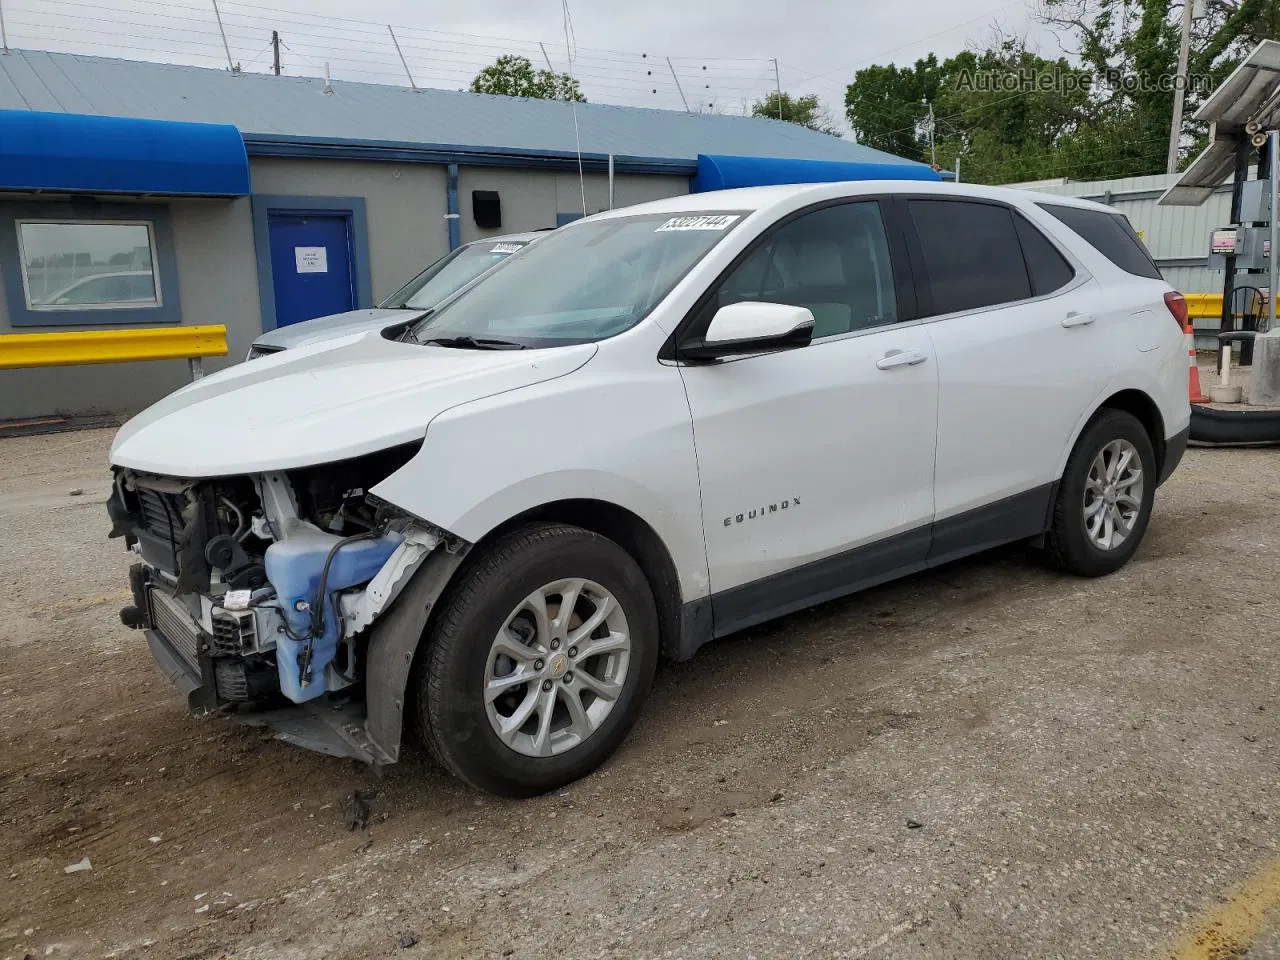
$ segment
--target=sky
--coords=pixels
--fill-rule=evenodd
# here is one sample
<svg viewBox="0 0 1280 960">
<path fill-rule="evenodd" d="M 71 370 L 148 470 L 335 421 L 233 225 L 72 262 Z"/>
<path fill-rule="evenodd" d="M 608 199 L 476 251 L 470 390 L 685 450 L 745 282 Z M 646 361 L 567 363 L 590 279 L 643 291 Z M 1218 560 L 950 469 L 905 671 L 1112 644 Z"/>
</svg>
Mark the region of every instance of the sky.
<svg viewBox="0 0 1280 960">
<path fill-rule="evenodd" d="M 334 80 L 408 83 L 387 25 L 391 25 L 414 80 L 420 86 L 464 88 L 479 69 L 508 51 L 528 56 L 536 66 L 575 72 L 589 101 L 641 106 L 740 113 L 775 87 L 774 59 L 783 91 L 818 95 L 842 123 L 844 89 L 858 68 L 877 63 L 909 63 L 931 51 L 944 58 L 990 36 L 997 27 L 1007 35 L 1025 36 L 1047 57 L 1062 53 L 1054 36 L 1033 20 L 1033 0 L 978 0 L 970 6 L 939 0 L 832 2 L 828 0 L 698 0 L 649 0 L 645 3 L 569 0 L 572 33 L 566 45 L 561 0 L 471 0 L 451 4 L 388 0 L 363 0 L 358 4 L 336 0 L 264 0 L 217 0 L 231 61 L 254 73 L 271 70 L 271 29 L 280 30 L 283 72 L 319 76 L 327 65 Z M 9 46 L 227 68 L 227 61 L 211 0 L 2 0 Z"/>
</svg>

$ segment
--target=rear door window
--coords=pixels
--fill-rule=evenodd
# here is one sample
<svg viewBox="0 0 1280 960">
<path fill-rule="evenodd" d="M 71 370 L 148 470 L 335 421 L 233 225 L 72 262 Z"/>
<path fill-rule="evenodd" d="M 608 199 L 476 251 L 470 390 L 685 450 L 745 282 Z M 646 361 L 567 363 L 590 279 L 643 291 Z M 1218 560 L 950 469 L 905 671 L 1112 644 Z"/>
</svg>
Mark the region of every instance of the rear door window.
<svg viewBox="0 0 1280 960">
<path fill-rule="evenodd" d="M 908 201 L 909 214 L 918 238 L 933 299 L 933 314 L 944 314 L 999 305 L 1031 298 L 1032 290 L 1012 212 L 1006 207 L 995 204 L 955 200 L 912 199 Z"/>
<path fill-rule="evenodd" d="M 1015 225 L 1024 256 L 1033 294 L 1037 296 L 1047 295 L 1067 285 L 1074 277 L 1075 271 L 1054 245 L 1040 230 L 1019 214 L 1014 214 Z"/>
<path fill-rule="evenodd" d="M 1063 223 L 1101 253 L 1117 267 L 1133 275 L 1153 279 L 1162 279 L 1158 267 L 1126 218 L 1122 214 L 1056 204 L 1042 203 L 1038 205 Z"/>
</svg>

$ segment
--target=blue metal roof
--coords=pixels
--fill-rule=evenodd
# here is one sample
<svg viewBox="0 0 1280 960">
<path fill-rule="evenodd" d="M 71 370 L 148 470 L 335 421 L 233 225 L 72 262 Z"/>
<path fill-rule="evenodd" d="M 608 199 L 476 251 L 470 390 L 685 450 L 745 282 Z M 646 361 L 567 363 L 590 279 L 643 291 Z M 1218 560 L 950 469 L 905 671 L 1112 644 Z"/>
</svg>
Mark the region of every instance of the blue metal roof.
<svg viewBox="0 0 1280 960">
<path fill-rule="evenodd" d="M 322 79 L 246 73 L 59 53 L 13 50 L 0 59 L 0 108 L 229 124 L 241 130 L 250 153 L 325 153 L 339 148 L 364 157 L 399 150 L 403 159 L 432 159 L 424 150 L 472 152 L 457 162 L 502 162 L 511 157 L 554 159 L 572 156 L 575 149 L 573 110 L 567 102 L 538 100 L 334 80 L 329 94 Z M 690 173 L 699 153 L 889 164 L 911 163 L 890 154 L 778 120 L 581 103 L 577 107 L 582 152 L 599 158 L 609 154 L 637 159 L 630 169 Z"/>
<path fill-rule="evenodd" d="M 247 196 L 251 191 L 245 144 L 233 126 L 16 110 L 0 110 L 0 190 L 51 191 L 219 197 Z"/>
<path fill-rule="evenodd" d="M 928 166 L 921 164 L 850 162 L 735 156 L 699 155 L 697 162 L 697 172 L 690 185 L 691 193 L 751 186 L 886 179 L 901 179 L 938 181 L 942 178 Z"/>
</svg>

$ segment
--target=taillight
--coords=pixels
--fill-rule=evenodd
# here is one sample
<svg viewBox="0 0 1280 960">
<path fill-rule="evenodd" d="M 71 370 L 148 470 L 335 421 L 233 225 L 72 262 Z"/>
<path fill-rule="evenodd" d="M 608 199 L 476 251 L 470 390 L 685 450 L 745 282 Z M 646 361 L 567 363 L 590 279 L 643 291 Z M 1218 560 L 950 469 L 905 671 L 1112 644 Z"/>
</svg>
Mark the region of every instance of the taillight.
<svg viewBox="0 0 1280 960">
<path fill-rule="evenodd" d="M 1164 302 L 1177 323 L 1180 330 L 1186 332 L 1188 327 L 1189 311 L 1187 301 L 1181 293 L 1171 290 L 1164 295 Z"/>
</svg>

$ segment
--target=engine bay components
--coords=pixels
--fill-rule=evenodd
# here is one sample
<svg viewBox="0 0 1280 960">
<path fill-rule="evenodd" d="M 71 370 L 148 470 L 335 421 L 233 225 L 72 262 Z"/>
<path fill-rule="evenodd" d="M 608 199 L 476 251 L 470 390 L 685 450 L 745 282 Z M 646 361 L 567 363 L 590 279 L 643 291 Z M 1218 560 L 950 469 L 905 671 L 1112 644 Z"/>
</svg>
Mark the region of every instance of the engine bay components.
<svg viewBox="0 0 1280 960">
<path fill-rule="evenodd" d="M 212 705 L 264 703 L 281 698 L 300 704 L 340 691 L 357 694 L 363 677 L 363 635 L 441 538 L 365 492 L 412 456 L 418 443 L 307 470 L 191 481 L 118 469 L 109 508 L 114 536 L 122 536 L 141 560 L 130 573 L 135 602 L 120 614 L 125 625 L 157 633 Z"/>
</svg>

